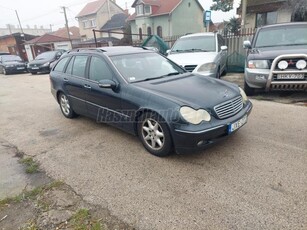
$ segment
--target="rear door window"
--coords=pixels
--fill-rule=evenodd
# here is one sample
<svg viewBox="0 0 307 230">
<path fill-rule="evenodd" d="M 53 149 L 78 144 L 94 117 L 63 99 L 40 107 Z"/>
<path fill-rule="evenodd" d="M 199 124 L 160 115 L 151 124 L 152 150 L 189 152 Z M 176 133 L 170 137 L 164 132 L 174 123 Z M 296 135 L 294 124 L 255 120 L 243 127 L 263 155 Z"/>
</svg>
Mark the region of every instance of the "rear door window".
<svg viewBox="0 0 307 230">
<path fill-rule="evenodd" d="M 76 56 L 74 60 L 72 71 L 72 75 L 81 77 L 85 78 L 86 77 L 85 74 L 86 66 L 88 57 L 86 56 Z"/>
</svg>

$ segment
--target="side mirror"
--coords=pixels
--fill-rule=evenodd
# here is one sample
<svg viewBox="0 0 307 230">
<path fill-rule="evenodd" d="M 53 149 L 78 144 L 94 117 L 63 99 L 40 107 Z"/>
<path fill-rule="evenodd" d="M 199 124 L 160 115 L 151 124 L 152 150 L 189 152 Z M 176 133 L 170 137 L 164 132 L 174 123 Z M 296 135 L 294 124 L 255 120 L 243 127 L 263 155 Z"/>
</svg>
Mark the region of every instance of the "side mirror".
<svg viewBox="0 0 307 230">
<path fill-rule="evenodd" d="M 115 81 L 107 79 L 103 79 L 105 80 L 101 80 L 98 82 L 98 86 L 101 88 L 107 88 L 112 89 L 114 90 L 118 88 L 118 84 Z"/>
<path fill-rule="evenodd" d="M 171 51 L 172 50 L 167 50 L 166 53 L 166 55 L 169 55 Z"/>
<path fill-rule="evenodd" d="M 246 49 L 251 49 L 252 47 L 251 46 L 251 42 L 247 40 L 248 41 L 244 41 L 243 44 L 243 48 Z"/>
<path fill-rule="evenodd" d="M 221 46 L 221 50 L 224 51 L 228 50 L 228 47 L 226 46 Z"/>
</svg>

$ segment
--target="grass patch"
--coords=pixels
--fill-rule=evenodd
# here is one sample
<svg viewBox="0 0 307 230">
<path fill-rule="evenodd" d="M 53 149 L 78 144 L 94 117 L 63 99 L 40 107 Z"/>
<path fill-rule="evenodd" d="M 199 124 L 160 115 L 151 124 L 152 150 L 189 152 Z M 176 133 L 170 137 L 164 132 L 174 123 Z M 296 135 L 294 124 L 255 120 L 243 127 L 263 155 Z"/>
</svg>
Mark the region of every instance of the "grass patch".
<svg viewBox="0 0 307 230">
<path fill-rule="evenodd" d="M 72 228 L 76 230 L 90 230 L 88 229 L 95 230 L 103 230 L 103 228 L 100 222 L 98 221 L 93 221 L 91 218 L 91 216 L 89 210 L 85 209 L 81 209 L 73 215 L 70 221 L 69 221 Z"/>
<path fill-rule="evenodd" d="M 29 157 L 23 158 L 18 161 L 26 166 L 26 173 L 31 174 L 33 174 L 39 172 L 39 164 L 32 159 L 34 158 Z"/>
<path fill-rule="evenodd" d="M 37 199 L 37 197 L 41 195 L 45 192 L 54 188 L 56 188 L 62 186 L 64 183 L 60 181 L 54 181 L 46 185 L 35 188 L 33 190 L 27 191 L 24 192 L 14 197 L 6 198 L 2 200 L 0 200 L 0 207 L 2 207 L 8 204 L 13 203 L 19 203 L 26 200 L 33 200 Z"/>
</svg>

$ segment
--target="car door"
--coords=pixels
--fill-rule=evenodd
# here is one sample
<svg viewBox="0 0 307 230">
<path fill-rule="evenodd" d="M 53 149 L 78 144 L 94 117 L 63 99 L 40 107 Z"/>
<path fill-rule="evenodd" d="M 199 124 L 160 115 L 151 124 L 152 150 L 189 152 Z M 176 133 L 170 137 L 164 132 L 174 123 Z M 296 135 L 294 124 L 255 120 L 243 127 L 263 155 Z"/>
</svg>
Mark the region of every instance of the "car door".
<svg viewBox="0 0 307 230">
<path fill-rule="evenodd" d="M 86 98 L 87 100 L 87 87 L 86 89 L 87 84 L 86 73 L 88 62 L 88 55 L 77 55 L 72 57 L 68 65 L 67 66 L 63 80 L 63 88 L 65 92 L 69 98 L 71 105 L 76 113 L 79 114 L 87 115 Z"/>
<path fill-rule="evenodd" d="M 113 71 L 109 66 L 107 61 L 102 57 L 93 55 L 89 61 L 88 76 L 88 89 L 87 104 L 88 114 L 98 122 L 108 123 L 118 127 L 122 126 L 120 122 L 122 115 L 120 112 L 121 108 L 121 94 L 119 89 L 116 90 L 111 88 L 103 88 L 99 86 L 99 81 L 104 80 L 111 80 L 117 83 L 118 82 Z"/>
</svg>

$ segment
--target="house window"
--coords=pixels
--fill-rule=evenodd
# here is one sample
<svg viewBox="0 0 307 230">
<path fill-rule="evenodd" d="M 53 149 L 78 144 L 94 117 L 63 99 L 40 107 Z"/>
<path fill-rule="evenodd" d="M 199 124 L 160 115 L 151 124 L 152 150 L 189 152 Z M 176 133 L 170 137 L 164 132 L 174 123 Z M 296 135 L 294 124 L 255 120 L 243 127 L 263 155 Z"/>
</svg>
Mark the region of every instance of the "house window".
<svg viewBox="0 0 307 230">
<path fill-rule="evenodd" d="M 150 36 L 152 35 L 152 32 L 151 27 L 147 27 L 147 35 Z"/>
<path fill-rule="evenodd" d="M 90 19 L 89 21 L 90 27 L 96 27 L 96 20 L 94 19 Z"/>
<path fill-rule="evenodd" d="M 88 27 L 87 24 L 88 26 L 88 21 L 82 21 L 83 28 L 88 28 Z"/>
<path fill-rule="evenodd" d="M 142 30 L 143 29 L 139 28 L 139 39 L 142 40 Z"/>
<path fill-rule="evenodd" d="M 145 14 L 151 14 L 151 6 L 149 5 L 145 5 L 144 8 Z"/>
<path fill-rule="evenodd" d="M 157 35 L 162 38 L 162 28 L 163 27 L 159 26 L 157 28 Z"/>
<path fill-rule="evenodd" d="M 274 12 L 258 13 L 256 16 L 256 27 L 260 27 L 261 26 L 273 24 L 277 23 L 277 13 L 275 10 Z"/>
<path fill-rule="evenodd" d="M 142 4 L 138 5 L 136 7 L 136 14 L 139 15 L 143 15 L 144 13 L 144 5 Z"/>
</svg>

